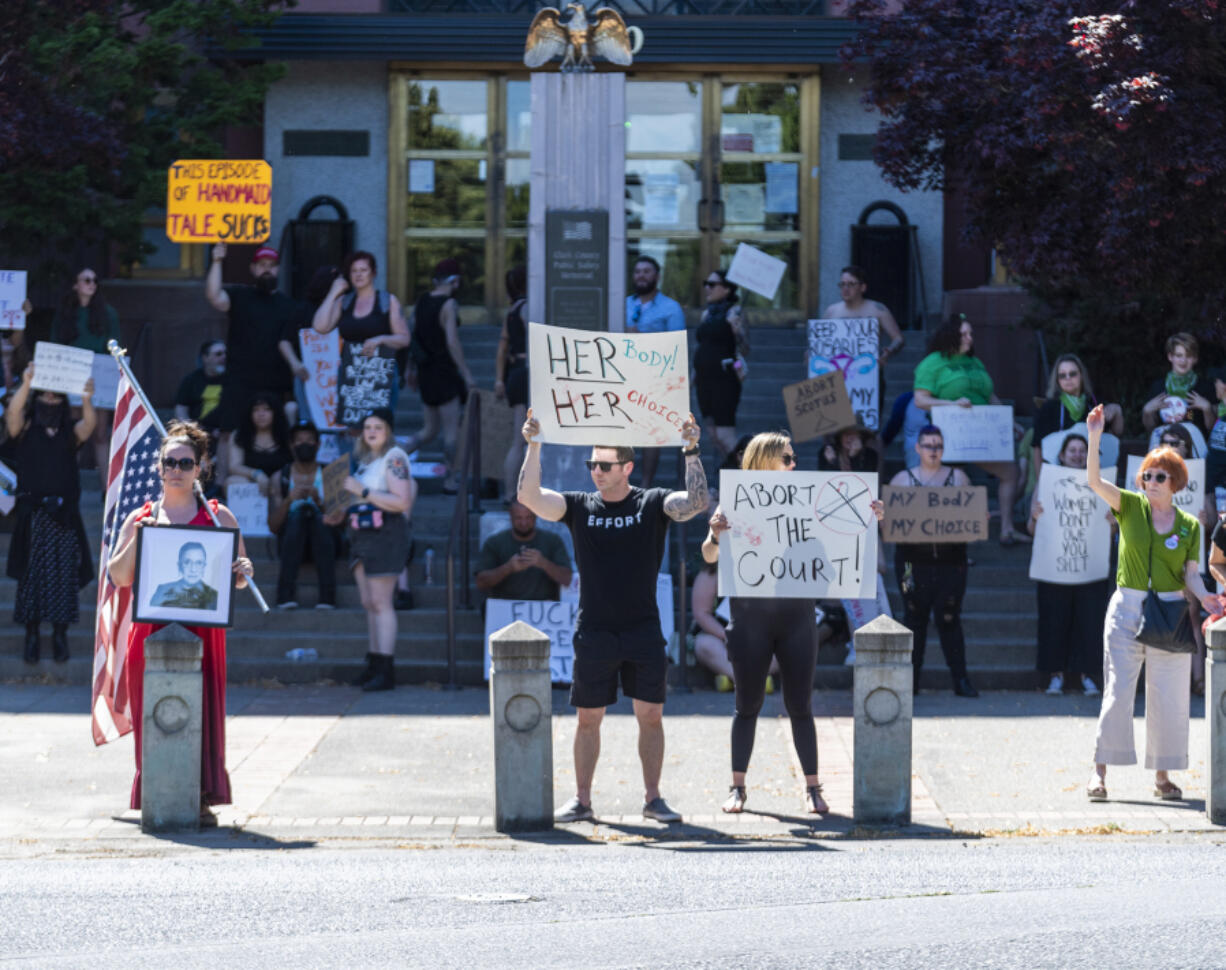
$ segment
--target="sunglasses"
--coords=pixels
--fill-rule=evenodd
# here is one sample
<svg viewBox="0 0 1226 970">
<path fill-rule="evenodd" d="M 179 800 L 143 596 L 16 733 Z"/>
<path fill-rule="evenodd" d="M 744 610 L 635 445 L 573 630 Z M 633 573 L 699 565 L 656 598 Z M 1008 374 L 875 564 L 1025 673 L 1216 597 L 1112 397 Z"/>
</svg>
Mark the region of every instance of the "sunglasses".
<svg viewBox="0 0 1226 970">
<path fill-rule="evenodd" d="M 90 276 L 92 277 L 81 277 L 79 281 L 82 283 L 96 283 L 98 278 Z"/>
<path fill-rule="evenodd" d="M 1163 471 L 1157 471 L 1155 472 L 1147 471 L 1142 474 L 1142 481 L 1147 483 L 1153 481 L 1159 484 L 1165 483 L 1169 476 Z"/>
<path fill-rule="evenodd" d="M 943 451 L 943 444 L 926 444 L 922 443 L 918 446 L 923 450 L 936 451 Z"/>
<path fill-rule="evenodd" d="M 162 467 L 167 471 L 171 471 L 177 469 L 185 472 L 189 471 L 197 465 L 195 458 L 186 458 L 176 459 L 165 456 L 162 460 Z"/>
<path fill-rule="evenodd" d="M 623 461 L 603 461 L 590 459 L 586 459 L 585 464 L 589 470 L 594 470 L 598 469 L 602 472 L 608 473 L 616 466 L 620 466 L 628 463 Z"/>
<path fill-rule="evenodd" d="M 780 457 L 784 464 L 793 466 L 797 464 L 797 456 L 793 453 L 783 453 Z"/>
<path fill-rule="evenodd" d="M 721 286 L 725 285 L 722 280 L 706 280 L 703 282 L 703 286 L 708 288 L 717 286 Z"/>
</svg>

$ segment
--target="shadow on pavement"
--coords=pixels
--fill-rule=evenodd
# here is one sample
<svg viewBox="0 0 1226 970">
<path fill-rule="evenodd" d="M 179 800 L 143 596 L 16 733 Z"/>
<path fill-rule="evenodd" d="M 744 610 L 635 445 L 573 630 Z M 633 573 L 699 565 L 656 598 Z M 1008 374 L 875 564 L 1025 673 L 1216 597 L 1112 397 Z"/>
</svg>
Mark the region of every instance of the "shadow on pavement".
<svg viewBox="0 0 1226 970">
<path fill-rule="evenodd" d="M 225 825 L 220 825 L 215 828 L 192 831 L 188 830 L 178 831 L 148 832 L 144 833 L 147 837 L 179 845 L 215 849 L 242 850 L 286 850 L 315 848 L 318 842 L 309 839 L 283 840 Z M 111 816 L 115 822 L 140 827 L 139 819 Z"/>
</svg>

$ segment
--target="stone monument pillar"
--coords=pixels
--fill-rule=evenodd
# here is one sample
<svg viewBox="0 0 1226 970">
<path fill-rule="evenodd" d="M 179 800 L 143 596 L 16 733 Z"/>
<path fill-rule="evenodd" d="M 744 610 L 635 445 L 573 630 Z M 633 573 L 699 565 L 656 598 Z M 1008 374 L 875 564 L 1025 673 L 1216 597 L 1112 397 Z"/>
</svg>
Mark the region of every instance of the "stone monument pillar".
<svg viewBox="0 0 1226 970">
<path fill-rule="evenodd" d="M 142 729 L 142 773 L 141 826 L 144 831 L 199 829 L 202 728 L 202 644 L 200 638 L 177 623 L 172 623 L 146 638 L 145 645 L 144 701 Z"/>
<path fill-rule="evenodd" d="M 495 828 L 501 832 L 548 830 L 553 827 L 553 790 L 550 653 L 550 637 L 525 623 L 518 621 L 490 635 L 490 709 L 494 735 L 495 789 Z"/>
<path fill-rule="evenodd" d="M 1210 627 L 1207 643 L 1205 690 L 1205 717 L 1208 739 L 1206 789 L 1206 815 L 1213 823 L 1226 826 L 1226 620 L 1220 620 Z"/>
<path fill-rule="evenodd" d="M 911 819 L 912 723 L 913 690 L 911 657 L 913 636 L 906 627 L 884 614 L 854 632 L 855 659 L 853 699 L 854 765 L 854 818 L 857 823 L 884 824 L 909 824 Z"/>
</svg>

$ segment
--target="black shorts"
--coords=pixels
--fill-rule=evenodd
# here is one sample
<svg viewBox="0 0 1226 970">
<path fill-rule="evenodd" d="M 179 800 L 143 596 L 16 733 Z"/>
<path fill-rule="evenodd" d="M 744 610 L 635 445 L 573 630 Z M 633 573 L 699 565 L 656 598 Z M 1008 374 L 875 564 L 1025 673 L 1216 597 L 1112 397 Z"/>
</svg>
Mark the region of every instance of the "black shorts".
<svg viewBox="0 0 1226 970">
<path fill-rule="evenodd" d="M 603 708 L 617 702 L 619 677 L 623 695 L 649 703 L 665 702 L 668 661 L 665 641 L 657 623 L 649 626 L 620 631 L 584 629 L 576 632 L 573 640 L 574 660 L 570 698 L 572 706 L 586 708 Z"/>
</svg>

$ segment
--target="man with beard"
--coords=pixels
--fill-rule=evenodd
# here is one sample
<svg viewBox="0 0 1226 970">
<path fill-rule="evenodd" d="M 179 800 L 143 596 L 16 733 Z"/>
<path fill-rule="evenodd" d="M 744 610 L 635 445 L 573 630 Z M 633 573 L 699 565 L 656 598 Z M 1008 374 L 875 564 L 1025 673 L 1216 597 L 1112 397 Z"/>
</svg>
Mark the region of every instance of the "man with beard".
<svg viewBox="0 0 1226 970">
<path fill-rule="evenodd" d="M 536 526 L 537 516 L 517 499 L 510 503 L 511 528 L 494 534 L 483 544 L 475 577 L 477 588 L 486 592 L 489 598 L 509 600 L 558 600 L 561 587 L 569 586 L 572 578 L 571 562 L 562 540 L 555 533 L 539 531 Z"/>
</svg>

